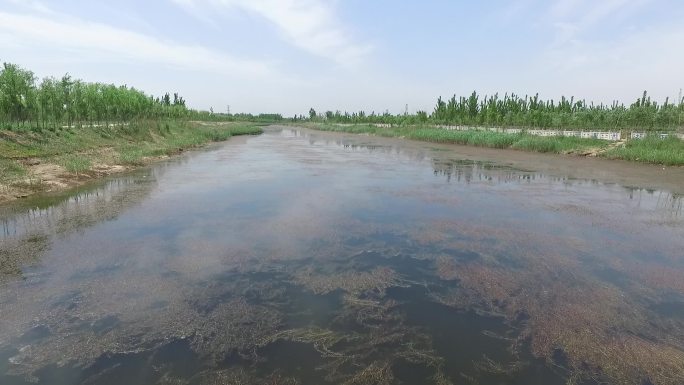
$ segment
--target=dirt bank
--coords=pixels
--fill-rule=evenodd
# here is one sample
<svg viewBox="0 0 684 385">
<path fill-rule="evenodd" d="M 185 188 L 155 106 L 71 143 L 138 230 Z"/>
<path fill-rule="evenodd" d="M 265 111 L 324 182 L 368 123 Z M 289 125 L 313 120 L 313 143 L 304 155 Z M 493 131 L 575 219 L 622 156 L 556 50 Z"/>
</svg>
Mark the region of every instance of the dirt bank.
<svg viewBox="0 0 684 385">
<path fill-rule="evenodd" d="M 17 199 L 25 198 L 33 194 L 56 192 L 79 186 L 98 178 L 135 169 L 168 157 L 164 156 L 142 158 L 138 165 L 131 165 L 117 164 L 107 160 L 109 156 L 103 156 L 103 163 L 93 163 L 89 170 L 78 172 L 69 172 L 61 165 L 45 160 L 30 158 L 22 160 L 27 172 L 25 177 L 11 184 L 0 184 L 0 204 Z M 107 153 L 111 155 L 111 149 L 104 149 Z"/>
<path fill-rule="evenodd" d="M 205 146 L 207 143 L 225 141 L 233 136 L 257 134 L 263 130 L 250 123 L 194 122 L 172 121 L 164 124 L 154 122 L 134 127 L 115 127 L 99 131 L 88 129 L 66 131 L 22 132 L 0 131 L 0 203 L 27 197 L 33 194 L 55 192 L 79 186 L 95 179 L 145 166 L 153 162 L 175 156 L 189 149 Z"/>
</svg>

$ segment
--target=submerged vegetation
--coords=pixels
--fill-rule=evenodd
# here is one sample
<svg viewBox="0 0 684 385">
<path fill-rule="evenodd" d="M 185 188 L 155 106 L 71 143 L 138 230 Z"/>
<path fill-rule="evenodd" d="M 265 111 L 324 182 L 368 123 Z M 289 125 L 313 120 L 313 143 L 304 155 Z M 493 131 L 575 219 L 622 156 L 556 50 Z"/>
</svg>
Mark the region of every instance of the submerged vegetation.
<svg viewBox="0 0 684 385">
<path fill-rule="evenodd" d="M 684 294 L 680 228 L 659 224 L 662 212 L 632 209 L 623 189 L 598 183 L 552 177 L 479 162 L 462 162 L 438 151 L 416 163 L 427 170 L 387 168 L 424 152 L 388 146 L 383 153 L 365 138 L 330 144 L 336 152 L 349 143 L 360 143 L 354 164 L 323 162 L 292 170 L 286 159 L 327 159 L 322 142 L 310 137 L 285 137 L 288 147 L 268 140 L 250 142 L 253 155 L 276 149 L 278 162 L 267 162 L 254 170 L 268 170 L 268 179 L 244 175 L 225 190 L 212 190 L 213 206 L 188 191 L 209 182 L 215 188 L 214 171 L 194 164 L 172 169 L 167 178 L 154 178 L 154 172 L 112 180 L 108 188 L 86 190 L 77 196 L 12 216 L 4 222 L 5 236 L 0 247 L 0 278 L 9 290 L 0 290 L 0 357 L 3 361 L 0 380 L 46 382 L 59 376 L 75 383 L 97 382 L 179 384 L 465 384 L 538 383 L 549 384 L 680 385 L 684 367 Z M 187 169 L 203 183 L 174 196 L 168 186 L 184 182 Z M 232 154 L 246 154 L 233 148 L 220 159 L 205 160 L 199 165 L 218 165 Z M 330 179 L 354 180 L 343 189 L 328 189 Z M 676 237 L 665 244 L 652 234 L 663 230 Z M 283 191 L 302 198 L 302 207 L 283 197 Z M 651 207 L 657 198 L 644 196 L 638 206 Z M 248 156 L 236 160 L 237 169 L 255 161 Z M 467 177 L 447 179 L 446 170 L 462 173 Z M 176 205 L 169 211 L 158 208 L 170 198 Z M 674 309 L 662 313 L 656 305 L 674 303 Z M 327 176 L 311 179 L 311 169 Z M 77 166 L 82 160 L 65 158 Z"/>
<path fill-rule="evenodd" d="M 127 360 L 149 364 L 150 384 L 277 384 L 328 383 L 366 385 L 405 383 L 456 384 L 505 383 L 534 374 L 550 382 L 631 385 L 680 385 L 684 373 L 684 318 L 655 311 L 654 304 L 680 303 L 683 293 L 680 249 L 646 245 L 622 239 L 622 234 L 637 234 L 636 227 L 611 232 L 621 221 L 611 219 L 608 226 L 587 207 L 555 202 L 533 221 L 524 229 L 502 215 L 493 226 L 477 224 L 499 200 L 491 199 L 475 213 L 452 209 L 461 200 L 449 188 L 430 189 L 428 198 L 404 187 L 395 173 L 383 190 L 364 185 L 390 207 L 373 223 L 372 214 L 337 209 L 330 215 L 358 215 L 353 218 L 310 218 L 322 199 L 310 188 L 308 206 L 271 210 L 266 201 L 249 201 L 269 192 L 282 201 L 282 191 L 270 191 L 264 180 L 237 194 L 219 194 L 210 232 L 191 219 L 193 231 L 172 229 L 140 217 L 128 223 L 141 238 L 107 247 L 83 245 L 67 252 L 54 245 L 95 223 L 110 220 L 151 194 L 153 178 L 134 179 L 116 192 L 78 195 L 67 209 L 32 210 L 14 221 L 5 221 L 0 253 L 0 283 L 25 279 L 20 291 L 0 290 L 0 356 L 5 376 L 30 381 L 48 380 L 51 374 L 75 371 L 86 382 L 109 376 L 144 375 L 128 368 Z M 12 194 L 43 189 L 51 172 L 51 185 L 89 178 L 140 164 L 210 142 L 262 131 L 256 122 L 280 122 L 280 114 L 236 115 L 191 111 L 180 96 L 153 98 L 131 88 L 47 78 L 38 85 L 32 73 L 6 63 L 0 75 L 0 194 L 13 187 Z M 514 96 L 487 98 L 470 97 L 438 102 L 435 112 L 401 116 L 327 113 L 323 120 L 312 110 L 310 119 L 317 129 L 485 147 L 555 153 L 598 153 L 606 157 L 669 164 L 684 164 L 682 141 L 655 137 L 613 145 L 600 140 L 569 137 L 543 137 L 478 130 L 459 131 L 436 128 L 434 124 L 670 130 L 681 128 L 682 104 L 654 104 L 646 95 L 631 106 L 596 107 L 564 98 L 559 104 Z M 42 256 L 54 250 L 69 268 L 25 276 L 26 267 L 39 265 Z M 569 216 L 580 224 L 550 230 L 544 221 L 566 209 L 590 214 L 590 220 Z M 460 167 L 470 173 L 476 165 L 445 163 L 432 165 L 435 176 Z M 601 243 L 571 232 L 590 227 L 601 232 Z M 186 357 L 187 372 L 178 371 L 169 355 Z M 572 188 L 569 181 L 555 191 L 559 195 Z M 514 217 L 523 215 L 512 206 L 503 206 Z M 117 232 L 98 239 L 104 246 Z M 526 196 L 525 205 L 543 199 Z M 235 207 L 248 207 L 248 216 Z M 269 180 L 279 174 L 268 169 Z M 651 259 L 632 257 L 640 252 Z M 455 220 L 466 213 L 471 219 Z"/>
<path fill-rule="evenodd" d="M 483 240 L 496 231 L 496 238 L 511 248 L 505 253 L 506 262 L 497 251 L 488 258 L 483 257 L 466 261 L 448 256 L 439 257 L 435 261 L 436 272 L 441 279 L 458 281 L 457 289 L 436 297 L 444 303 L 459 308 L 476 308 L 501 315 L 521 328 L 517 343 L 529 342 L 533 354 L 570 370 L 568 383 L 572 384 L 587 381 L 616 384 L 676 384 L 684 375 L 684 347 L 679 339 L 683 332 L 681 320 L 668 319 L 651 313 L 643 304 L 644 299 L 655 294 L 637 281 L 629 281 L 634 295 L 626 296 L 622 288 L 586 273 L 577 259 L 556 254 L 545 243 L 555 243 L 562 249 L 562 239 L 545 239 L 527 235 L 522 231 L 498 229 L 484 229 L 453 222 L 442 222 L 439 226 L 445 234 L 468 232 Z M 536 241 L 539 249 L 535 254 L 515 249 L 515 245 L 522 247 L 528 241 Z M 616 269 L 632 277 L 628 268 L 611 265 Z M 667 288 L 677 290 L 671 281 Z M 614 263 L 610 258 L 600 263 Z"/>
</svg>

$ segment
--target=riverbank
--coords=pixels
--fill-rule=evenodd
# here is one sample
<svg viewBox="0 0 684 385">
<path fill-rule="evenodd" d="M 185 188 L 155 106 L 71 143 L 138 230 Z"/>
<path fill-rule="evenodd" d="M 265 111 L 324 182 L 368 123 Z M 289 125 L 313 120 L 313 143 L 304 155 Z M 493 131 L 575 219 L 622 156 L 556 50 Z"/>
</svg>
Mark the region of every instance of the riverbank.
<svg viewBox="0 0 684 385">
<path fill-rule="evenodd" d="M 251 123 L 188 122 L 177 120 L 163 121 L 144 121 L 121 126 L 104 126 L 35 131 L 29 130 L 18 131 L 0 130 L 0 203 L 28 196 L 35 193 L 57 191 L 80 185 L 96 178 L 133 169 L 211 142 L 224 141 L 235 135 L 257 134 L 263 132 L 260 127 Z"/>
<path fill-rule="evenodd" d="M 345 125 L 306 123 L 304 127 L 322 131 L 341 132 L 403 138 L 428 142 L 457 144 L 500 149 L 510 149 L 535 152 L 599 157 L 665 165 L 670 166 L 684 166 L 684 141 L 673 137 L 664 139 L 653 137 L 612 142 L 596 139 L 557 136 L 553 137 L 536 136 L 523 133 L 514 134 L 477 130 L 458 131 L 426 126 L 404 126 L 380 127 L 373 125 Z"/>
</svg>

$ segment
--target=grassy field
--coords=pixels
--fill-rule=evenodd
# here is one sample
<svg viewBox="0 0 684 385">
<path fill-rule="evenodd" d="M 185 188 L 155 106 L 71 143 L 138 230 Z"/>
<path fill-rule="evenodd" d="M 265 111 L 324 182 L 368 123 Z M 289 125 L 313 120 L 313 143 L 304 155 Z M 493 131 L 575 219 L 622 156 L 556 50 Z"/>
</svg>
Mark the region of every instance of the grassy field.
<svg viewBox="0 0 684 385">
<path fill-rule="evenodd" d="M 545 153 L 568 154 L 593 154 L 612 159 L 618 159 L 668 165 L 684 165 L 684 141 L 675 138 L 663 139 L 652 137 L 645 139 L 629 140 L 622 144 L 602 140 L 571 137 L 542 137 L 522 133 L 518 134 L 513 134 L 476 130 L 460 131 L 431 127 L 412 126 L 394 127 L 389 128 L 370 125 L 309 124 L 307 127 L 323 131 L 329 131 L 368 134 L 387 137 L 398 137 L 428 142 L 447 143 L 504 149 L 512 149 Z"/>
<path fill-rule="evenodd" d="M 0 185 L 7 187 L 12 185 L 25 184 L 32 178 L 32 166 L 37 164 L 46 165 L 57 165 L 68 173 L 83 174 L 92 171 L 95 166 L 110 165 L 136 166 L 144 164 L 153 159 L 174 154 L 187 149 L 200 146 L 210 142 L 223 141 L 234 135 L 259 134 L 263 131 L 258 125 L 247 123 L 191 123 L 184 121 L 144 121 L 119 127 L 98 127 L 68 128 L 53 130 L 0 130 Z"/>
</svg>

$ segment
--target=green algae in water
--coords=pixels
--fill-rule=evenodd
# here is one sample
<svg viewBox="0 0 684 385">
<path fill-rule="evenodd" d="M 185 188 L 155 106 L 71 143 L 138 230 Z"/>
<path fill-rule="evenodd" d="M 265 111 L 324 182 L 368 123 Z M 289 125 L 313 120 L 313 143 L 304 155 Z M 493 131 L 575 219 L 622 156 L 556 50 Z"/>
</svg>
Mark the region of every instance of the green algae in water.
<svg viewBox="0 0 684 385">
<path fill-rule="evenodd" d="M 680 316 L 683 236 L 681 216 L 657 203 L 664 199 L 648 193 L 633 201 L 640 191 L 465 160 L 449 153 L 440 161 L 424 156 L 430 148 L 414 150 L 381 143 L 318 140 L 299 132 L 275 131 L 241 144 L 195 154 L 185 161 L 163 165 L 162 172 L 128 177 L 64 200 L 3 215 L 9 225 L 0 248 L 12 251 L 0 293 L 0 381 L 4 384 L 46 383 L 55 384 L 371 384 L 425 383 L 430 384 L 541 384 L 592 383 L 676 385 L 684 370 L 684 320 Z"/>
</svg>

